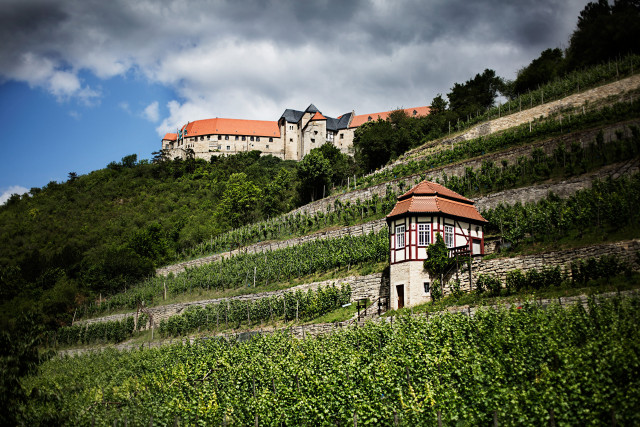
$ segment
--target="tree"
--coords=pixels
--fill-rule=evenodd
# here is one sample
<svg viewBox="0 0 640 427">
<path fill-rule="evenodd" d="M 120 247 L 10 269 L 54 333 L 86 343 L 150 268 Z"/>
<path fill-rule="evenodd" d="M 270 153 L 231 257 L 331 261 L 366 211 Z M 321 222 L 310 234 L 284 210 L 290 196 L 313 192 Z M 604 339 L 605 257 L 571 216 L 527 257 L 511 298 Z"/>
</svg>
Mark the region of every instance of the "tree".
<svg viewBox="0 0 640 427">
<path fill-rule="evenodd" d="M 449 275 L 455 265 L 455 258 L 449 257 L 449 250 L 446 245 L 441 234 L 438 232 L 436 235 L 436 242 L 428 246 L 427 251 L 427 259 L 424 260 L 423 265 L 424 269 L 428 272 L 431 278 L 437 278 L 440 289 L 448 278 Z"/>
<path fill-rule="evenodd" d="M 131 168 L 135 166 L 137 161 L 137 154 L 133 154 L 125 156 L 121 160 L 122 166 L 126 168 Z"/>
<path fill-rule="evenodd" d="M 299 191 L 300 201 L 304 203 L 315 200 L 317 198 L 322 196 L 323 188 L 329 187 L 331 174 L 331 166 L 329 162 L 323 155 L 321 149 L 313 149 L 310 153 L 305 156 L 299 164 L 297 172 L 299 183 Z"/>
<path fill-rule="evenodd" d="M 477 111 L 483 111 L 493 106 L 497 93 L 501 91 L 504 84 L 502 79 L 496 76 L 495 70 L 485 69 L 482 74 L 477 74 L 474 78 L 469 80 L 463 84 L 455 83 L 451 91 L 447 96 L 449 100 L 450 109 L 457 113 L 459 117 L 464 118 L 468 115 L 475 115 Z"/>
<path fill-rule="evenodd" d="M 430 108 L 430 115 L 437 115 L 445 112 L 447 108 L 448 103 L 447 102 L 442 96 L 442 94 L 438 93 L 436 97 L 432 100 Z"/>
<path fill-rule="evenodd" d="M 261 189 L 248 180 L 246 173 L 233 173 L 228 180 L 221 200 L 216 211 L 216 218 L 234 228 L 238 227 L 251 222 L 255 219 L 257 207 L 261 196 Z"/>
<path fill-rule="evenodd" d="M 580 13 L 576 29 L 571 36 L 567 53 L 567 62 L 571 70 L 581 67 L 595 64 L 616 58 L 620 55 L 625 55 L 631 53 L 640 53 L 640 2 L 636 0 L 616 0 L 611 6 L 607 0 L 601 0 L 588 3 Z"/>
<path fill-rule="evenodd" d="M 542 52 L 539 57 L 535 59 L 527 66 L 519 70 L 516 79 L 513 83 L 513 95 L 526 93 L 529 90 L 535 90 L 539 86 L 562 75 L 564 71 L 565 64 L 564 57 L 562 50 L 556 48 L 554 49 L 547 49 Z"/>
</svg>

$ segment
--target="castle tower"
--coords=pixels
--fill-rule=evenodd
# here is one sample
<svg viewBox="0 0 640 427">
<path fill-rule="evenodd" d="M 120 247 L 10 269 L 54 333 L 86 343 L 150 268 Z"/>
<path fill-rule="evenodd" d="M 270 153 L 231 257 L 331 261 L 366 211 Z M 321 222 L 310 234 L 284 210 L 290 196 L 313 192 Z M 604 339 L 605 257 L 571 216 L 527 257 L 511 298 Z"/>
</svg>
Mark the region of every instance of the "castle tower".
<svg viewBox="0 0 640 427">
<path fill-rule="evenodd" d="M 398 197 L 398 202 L 386 219 L 389 228 L 390 244 L 390 309 L 396 309 L 416 305 L 432 300 L 430 286 L 432 279 L 422 266 L 427 256 L 427 246 L 435 242 L 437 233 L 441 234 L 451 254 L 455 252 L 469 253 L 473 256 L 484 255 L 484 240 L 483 227 L 487 222 L 480 214 L 472 201 L 436 183 L 423 181 L 404 194 Z"/>
</svg>

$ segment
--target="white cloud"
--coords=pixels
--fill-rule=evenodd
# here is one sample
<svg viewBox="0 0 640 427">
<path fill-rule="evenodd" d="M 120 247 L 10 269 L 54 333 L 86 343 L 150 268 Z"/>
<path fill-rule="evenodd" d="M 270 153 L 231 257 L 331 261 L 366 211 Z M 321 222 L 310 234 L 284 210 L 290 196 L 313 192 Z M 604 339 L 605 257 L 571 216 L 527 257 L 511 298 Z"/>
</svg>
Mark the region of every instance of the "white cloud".
<svg viewBox="0 0 640 427">
<path fill-rule="evenodd" d="M 493 68 L 502 76 L 513 79 L 515 72 L 546 48 L 565 43 L 586 0 L 530 0 L 524 4 L 507 0 L 447 1 L 406 0 L 402 2 L 375 0 L 304 2 L 293 1 L 261 2 L 178 0 L 151 1 L 103 0 L 64 1 L 6 0 L 0 10 L 6 24 L 0 28 L 0 80 L 13 79 L 43 88 L 62 101 L 77 99 L 86 104 L 99 102 L 101 91 L 86 85 L 79 76 L 85 71 L 103 80 L 132 72 L 152 83 L 159 83 L 175 91 L 176 99 L 168 104 L 169 115 L 163 118 L 157 101 L 147 106 L 141 116 L 157 125 L 160 135 L 192 120 L 214 116 L 275 120 L 284 108 L 305 108 L 311 101 L 328 115 L 338 115 L 353 109 L 360 112 L 426 104 L 438 93 L 446 94 L 454 82 L 463 82 L 485 68 Z M 128 104 L 119 107 L 131 114 Z"/>
<path fill-rule="evenodd" d="M 73 118 L 77 120 L 80 120 L 81 116 L 81 114 L 77 111 L 73 110 L 69 112 L 69 115 Z"/>
<path fill-rule="evenodd" d="M 18 185 L 15 186 L 11 186 L 9 187 L 0 194 L 0 205 L 1 205 L 5 204 L 8 199 L 14 194 L 18 194 L 21 195 L 30 191 L 26 188 Z"/>
<path fill-rule="evenodd" d="M 145 108 L 142 114 L 144 118 L 145 118 L 151 122 L 156 123 L 159 119 L 159 103 L 156 101 L 154 101 Z"/>
</svg>

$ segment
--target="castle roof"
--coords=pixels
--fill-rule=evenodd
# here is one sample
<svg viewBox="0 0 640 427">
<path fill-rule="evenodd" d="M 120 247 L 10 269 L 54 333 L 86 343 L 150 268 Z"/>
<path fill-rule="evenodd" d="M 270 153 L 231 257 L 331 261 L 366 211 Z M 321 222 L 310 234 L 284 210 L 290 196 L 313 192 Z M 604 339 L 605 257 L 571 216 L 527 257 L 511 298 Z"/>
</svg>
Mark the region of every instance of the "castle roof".
<svg viewBox="0 0 640 427">
<path fill-rule="evenodd" d="M 326 116 L 325 118 L 319 111 L 314 114 L 314 115 L 311 119 L 312 121 L 327 120 Z"/>
<path fill-rule="evenodd" d="M 487 222 L 480 214 L 474 205 L 474 202 L 455 192 L 439 184 L 427 181 L 423 181 L 404 194 L 398 197 L 398 201 L 389 215 L 386 216 L 387 220 L 408 214 L 425 213 L 441 213 L 455 217 L 463 218 L 472 222 L 478 222 L 483 223 Z"/>
<path fill-rule="evenodd" d="M 305 111 L 305 112 L 316 113 L 320 111 L 315 106 L 314 104 L 310 104 Z"/>
<path fill-rule="evenodd" d="M 276 137 L 280 137 L 280 130 L 277 122 L 273 121 L 247 120 L 239 119 L 216 118 L 212 119 L 197 120 L 184 126 L 182 130 L 186 132 L 186 137 L 215 134 L 228 135 L 242 135 L 253 136 Z"/>
<path fill-rule="evenodd" d="M 166 140 L 172 141 L 176 141 L 177 139 L 177 134 L 175 133 L 168 133 L 163 137 L 163 141 Z"/>
<path fill-rule="evenodd" d="M 375 121 L 379 119 L 386 120 L 392 112 L 397 110 L 392 110 L 390 111 L 367 114 L 358 115 L 354 116 L 348 128 L 353 128 L 358 127 L 365 123 L 369 121 Z M 420 107 L 408 108 L 402 110 L 410 117 L 416 117 L 425 116 L 429 114 L 430 110 L 429 106 Z"/>
<path fill-rule="evenodd" d="M 282 115 L 281 114 L 281 118 L 284 118 L 287 122 L 292 123 L 297 123 L 301 120 L 304 115 L 304 112 L 302 111 L 290 109 L 286 109 Z"/>
</svg>

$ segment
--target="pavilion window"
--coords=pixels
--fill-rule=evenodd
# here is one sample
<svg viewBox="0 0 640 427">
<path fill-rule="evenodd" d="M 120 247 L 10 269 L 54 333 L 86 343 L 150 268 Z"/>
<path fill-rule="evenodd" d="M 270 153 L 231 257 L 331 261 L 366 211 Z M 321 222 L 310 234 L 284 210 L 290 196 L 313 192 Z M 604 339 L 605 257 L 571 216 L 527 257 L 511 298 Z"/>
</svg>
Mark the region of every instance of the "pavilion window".
<svg viewBox="0 0 640 427">
<path fill-rule="evenodd" d="M 451 226 L 445 225 L 445 231 L 444 235 L 445 245 L 449 248 L 455 247 L 454 246 L 454 238 L 453 227 Z"/>
<path fill-rule="evenodd" d="M 430 224 L 418 224 L 418 246 L 426 246 L 430 244 Z"/>
<path fill-rule="evenodd" d="M 400 249 L 405 247 L 405 226 L 403 225 L 399 225 L 401 226 L 397 226 L 395 232 L 396 230 L 396 249 Z"/>
</svg>

